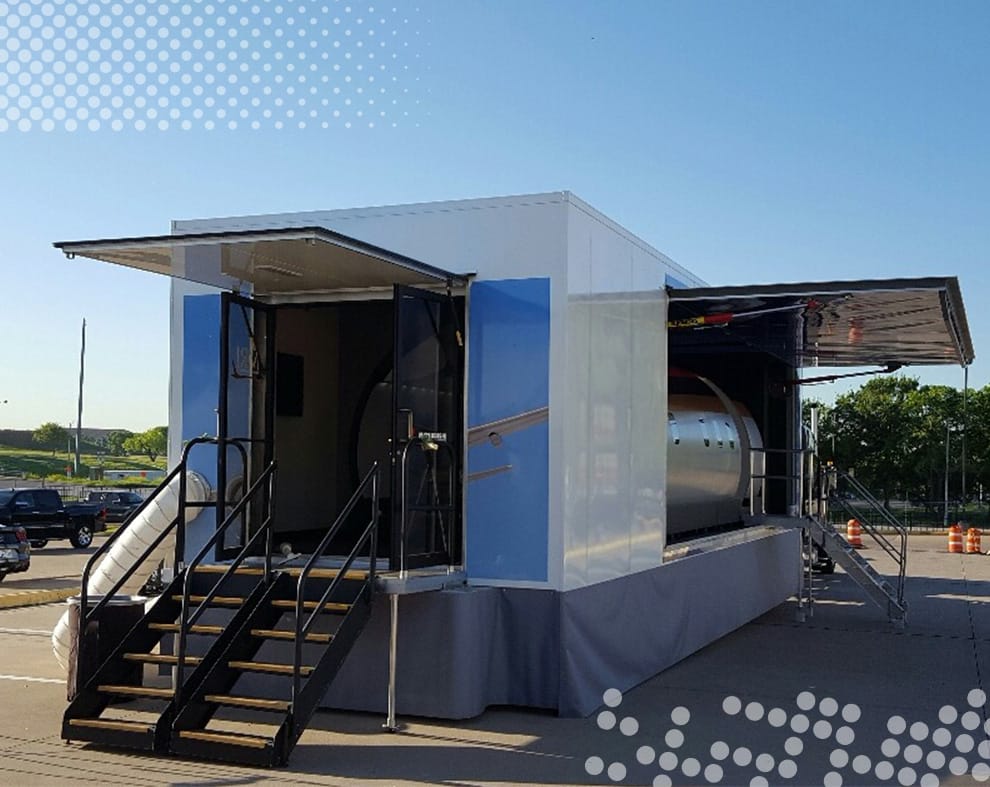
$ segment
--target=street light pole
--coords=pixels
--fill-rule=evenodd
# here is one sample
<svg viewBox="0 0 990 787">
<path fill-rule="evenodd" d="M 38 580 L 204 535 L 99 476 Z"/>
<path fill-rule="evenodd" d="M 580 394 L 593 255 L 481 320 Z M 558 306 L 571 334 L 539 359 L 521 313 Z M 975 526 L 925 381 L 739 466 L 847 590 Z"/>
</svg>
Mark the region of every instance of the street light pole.
<svg viewBox="0 0 990 787">
<path fill-rule="evenodd" d="M 943 525 L 946 530 L 949 524 L 949 469 L 950 447 L 950 423 L 947 419 L 946 424 L 945 459 L 944 496 L 944 516 Z"/>
</svg>

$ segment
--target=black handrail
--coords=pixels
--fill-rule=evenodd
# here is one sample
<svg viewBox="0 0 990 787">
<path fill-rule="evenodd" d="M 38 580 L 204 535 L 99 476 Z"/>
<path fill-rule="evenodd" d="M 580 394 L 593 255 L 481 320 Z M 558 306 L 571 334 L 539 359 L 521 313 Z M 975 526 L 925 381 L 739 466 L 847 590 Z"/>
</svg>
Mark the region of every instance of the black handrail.
<svg viewBox="0 0 990 787">
<path fill-rule="evenodd" d="M 176 658 L 176 672 L 180 679 L 176 681 L 175 702 L 179 705 L 181 697 L 182 676 L 185 664 L 187 640 L 189 630 L 207 609 L 216 596 L 223 583 L 230 577 L 249 555 L 261 537 L 265 536 L 264 573 L 261 581 L 268 585 L 271 580 L 271 530 L 274 508 L 274 496 L 277 462 L 273 461 L 259 476 L 238 502 L 197 554 L 187 565 L 184 579 L 179 619 L 178 644 Z M 237 556 L 198 605 L 195 611 L 189 614 L 191 582 L 196 568 L 215 546 L 218 540 L 238 518 L 259 489 L 268 482 L 267 512 L 261 526 L 246 542 Z"/>
<path fill-rule="evenodd" d="M 452 523 L 456 511 L 454 503 L 454 470 L 456 462 L 453 449 L 447 442 L 432 442 L 425 438 L 415 438 L 406 443 L 402 450 L 400 460 L 400 495 L 401 501 L 400 524 L 400 574 L 404 575 L 407 569 L 407 536 L 406 529 L 409 510 L 407 488 L 408 475 L 407 468 L 408 451 L 414 445 L 419 447 L 425 455 L 428 451 L 437 452 L 441 448 L 445 449 L 449 457 L 448 474 L 448 492 L 451 502 L 447 505 L 439 505 L 439 494 L 434 486 L 434 495 L 438 503 L 430 508 L 439 514 L 444 511 L 449 511 Z M 447 552 L 448 561 L 452 560 L 449 538 L 453 538 L 453 533 L 448 534 L 441 515 L 440 522 L 440 530 Z"/>
<path fill-rule="evenodd" d="M 369 590 L 369 599 L 374 590 L 377 544 L 379 469 L 375 462 L 306 563 L 302 569 L 297 581 L 293 675 L 291 715 L 293 725 L 301 685 L 302 647 L 305 638 L 332 595 L 344 580 L 347 573 L 366 541 L 370 540 L 369 556 L 370 562 L 366 583 Z M 303 624 L 306 583 L 311 572 L 349 516 L 370 482 L 372 497 L 371 520 L 357 541 L 338 572 L 307 619 Z"/>
<path fill-rule="evenodd" d="M 111 599 L 171 532 L 178 525 L 180 533 L 185 528 L 185 506 L 192 505 L 198 507 L 208 507 L 214 504 L 207 502 L 187 503 L 185 499 L 185 484 L 189 453 L 195 446 L 217 442 L 215 438 L 201 437 L 192 439 L 184 446 L 180 460 L 159 485 L 127 518 L 124 522 L 90 557 L 82 573 L 80 598 L 79 637 L 77 649 L 77 675 L 83 676 L 82 667 L 85 638 L 83 634 L 90 619 L 95 618 L 108 604 Z M 88 609 L 89 592 L 88 586 L 91 573 L 138 515 L 146 509 L 162 490 L 166 488 L 178 475 L 180 479 L 177 515 L 170 523 L 130 566 L 92 609 Z M 182 538 L 177 537 L 175 563 L 179 563 Z"/>
</svg>

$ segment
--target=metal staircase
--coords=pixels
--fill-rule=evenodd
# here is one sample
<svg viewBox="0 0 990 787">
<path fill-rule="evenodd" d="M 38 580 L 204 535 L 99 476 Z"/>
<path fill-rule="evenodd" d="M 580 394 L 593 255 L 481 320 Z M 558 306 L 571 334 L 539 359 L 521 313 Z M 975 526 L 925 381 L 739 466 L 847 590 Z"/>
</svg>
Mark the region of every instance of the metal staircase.
<svg viewBox="0 0 990 787">
<path fill-rule="evenodd" d="M 77 692 L 64 713 L 62 738 L 184 756 L 268 766 L 284 765 L 370 615 L 375 582 L 378 511 L 378 468 L 373 467 L 304 565 L 272 564 L 273 491 L 276 468 L 274 462 L 260 475 L 192 561 L 186 565 L 115 650 L 89 675 L 77 673 Z M 329 567 L 324 555 L 366 491 L 372 500 L 370 520 L 347 557 Z M 231 563 L 206 563 L 234 522 L 241 522 L 250 508 L 260 508 L 263 520 Z M 185 522 L 183 497 L 180 493 L 179 514 L 146 554 L 176 529 L 177 555 Z M 110 540 L 90 559 L 83 577 L 84 594 L 89 575 L 110 547 Z M 80 632 L 99 609 L 99 603 L 90 614 L 83 597 Z M 79 637 L 78 668 L 86 662 L 87 637 Z M 162 676 L 142 675 L 144 665 L 157 665 L 168 673 Z M 173 473 L 185 471 L 185 456 Z M 124 575 L 113 590 L 115 594 L 128 578 Z M 132 574 L 143 561 L 142 557 L 129 569 Z"/>
<path fill-rule="evenodd" d="M 852 476 L 833 467 L 823 469 L 818 473 L 817 498 L 811 498 L 806 518 L 812 540 L 860 586 L 865 593 L 895 624 L 902 625 L 906 622 L 907 605 L 904 595 L 907 552 L 907 530 L 892 513 Z M 840 509 L 850 518 L 860 522 L 864 536 L 868 537 L 895 563 L 896 573 L 889 578 L 877 571 L 846 539 L 828 520 L 829 507 Z M 841 489 L 850 491 L 861 504 L 853 507 L 848 498 L 836 493 Z"/>
</svg>

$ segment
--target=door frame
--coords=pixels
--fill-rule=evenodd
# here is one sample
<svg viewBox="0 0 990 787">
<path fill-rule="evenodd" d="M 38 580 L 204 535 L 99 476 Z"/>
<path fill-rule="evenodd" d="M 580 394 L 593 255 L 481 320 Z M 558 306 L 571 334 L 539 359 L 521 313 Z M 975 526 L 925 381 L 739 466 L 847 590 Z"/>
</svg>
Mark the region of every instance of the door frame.
<svg viewBox="0 0 990 787">
<path fill-rule="evenodd" d="M 256 476 L 274 460 L 275 401 L 275 347 L 277 307 L 236 293 L 225 292 L 221 294 L 220 371 L 217 416 L 217 489 L 216 494 L 217 528 L 226 516 L 228 477 L 227 453 L 231 445 L 237 445 L 243 452 L 243 492 L 248 489 Z M 236 376 L 230 355 L 230 320 L 236 306 L 246 318 L 248 310 L 265 315 L 265 329 L 263 357 L 261 349 L 257 346 L 252 324 L 248 326 L 253 378 L 255 362 L 263 373 L 263 410 L 261 414 L 261 435 L 257 434 L 253 400 L 249 409 L 248 435 L 231 435 L 229 419 L 230 378 Z M 224 547 L 225 538 L 219 539 L 216 546 L 216 560 L 226 560 L 236 556 L 251 534 L 241 531 L 240 546 Z M 269 489 L 264 489 L 261 511 L 268 502 Z M 253 398 L 257 391 L 253 386 L 249 394 Z"/>
<path fill-rule="evenodd" d="M 440 565 L 450 565 L 459 561 L 463 540 L 463 494 L 465 406 L 464 401 L 466 363 L 461 322 L 458 305 L 448 284 L 446 293 L 402 285 L 393 285 L 394 326 L 393 354 L 392 449 L 392 499 L 390 566 L 393 570 Z M 449 521 L 446 528 L 446 549 L 411 556 L 406 555 L 402 535 L 404 514 L 407 509 L 403 494 L 403 456 L 410 442 L 419 435 L 410 435 L 412 425 L 406 411 L 400 405 L 401 378 L 400 373 L 403 304 L 409 297 L 436 304 L 448 320 L 434 326 L 434 334 L 441 347 L 447 343 L 455 358 L 455 369 L 450 410 L 451 428 L 447 429 L 446 441 L 451 463 L 449 504 L 437 506 L 437 511 L 449 512 Z M 438 451 L 434 451 L 434 472 Z"/>
</svg>

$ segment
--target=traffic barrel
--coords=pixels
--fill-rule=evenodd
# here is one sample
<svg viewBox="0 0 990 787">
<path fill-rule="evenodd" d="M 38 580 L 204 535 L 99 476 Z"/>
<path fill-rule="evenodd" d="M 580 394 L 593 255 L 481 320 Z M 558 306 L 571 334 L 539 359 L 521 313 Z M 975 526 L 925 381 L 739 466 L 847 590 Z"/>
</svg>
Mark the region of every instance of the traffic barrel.
<svg viewBox="0 0 990 787">
<path fill-rule="evenodd" d="M 962 528 L 957 524 L 952 524 L 948 530 L 948 553 L 962 554 L 964 551 L 962 533 Z"/>
<path fill-rule="evenodd" d="M 861 525 L 857 519 L 850 519 L 847 523 L 847 533 L 846 538 L 849 545 L 855 548 L 860 549 L 864 548 L 864 544 L 862 538 L 862 530 Z"/>
<path fill-rule="evenodd" d="M 969 528 L 966 532 L 965 554 L 981 554 L 981 531 L 976 528 Z"/>
</svg>

